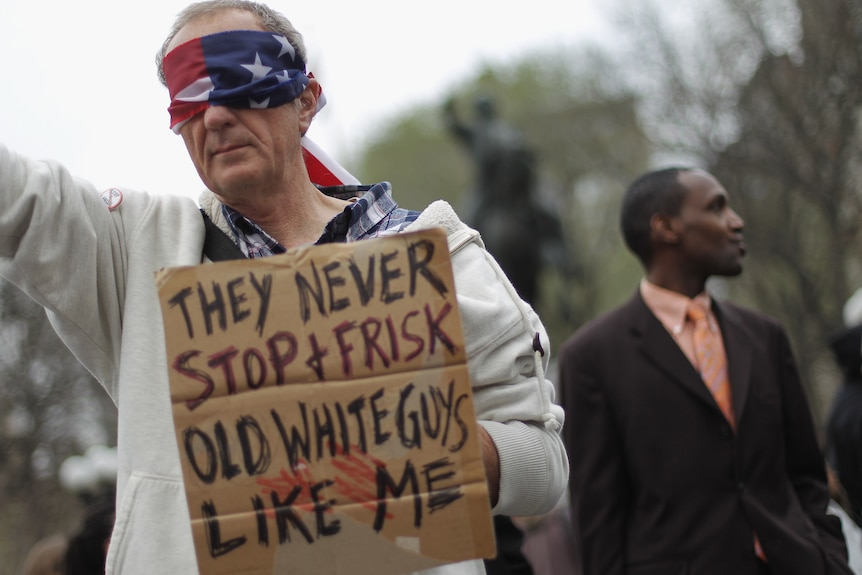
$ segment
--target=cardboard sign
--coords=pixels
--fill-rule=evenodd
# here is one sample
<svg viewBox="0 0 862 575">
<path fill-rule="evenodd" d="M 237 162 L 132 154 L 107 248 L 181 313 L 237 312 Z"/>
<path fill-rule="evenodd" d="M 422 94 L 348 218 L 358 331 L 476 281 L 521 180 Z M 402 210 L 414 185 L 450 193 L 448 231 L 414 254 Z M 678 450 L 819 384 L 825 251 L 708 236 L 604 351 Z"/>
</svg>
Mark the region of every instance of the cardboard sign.
<svg viewBox="0 0 862 575">
<path fill-rule="evenodd" d="M 165 328 L 173 413 L 199 569 L 202 574 L 397 574 L 495 554 L 492 522 L 446 237 L 442 230 L 434 229 L 353 243 L 303 248 L 279 256 L 163 270 L 156 276 Z"/>
</svg>

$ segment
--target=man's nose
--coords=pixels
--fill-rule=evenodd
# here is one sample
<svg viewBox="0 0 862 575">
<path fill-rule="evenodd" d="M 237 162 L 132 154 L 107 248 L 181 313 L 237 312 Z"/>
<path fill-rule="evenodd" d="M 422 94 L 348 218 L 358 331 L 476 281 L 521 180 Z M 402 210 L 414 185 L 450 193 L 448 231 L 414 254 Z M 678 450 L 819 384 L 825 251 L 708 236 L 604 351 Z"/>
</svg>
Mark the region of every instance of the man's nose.
<svg viewBox="0 0 862 575">
<path fill-rule="evenodd" d="M 732 230 L 741 232 L 744 228 L 744 221 L 740 215 L 736 212 L 733 209 L 729 208 L 730 218 L 730 225 Z"/>
<path fill-rule="evenodd" d="M 230 107 L 221 105 L 210 105 L 203 113 L 203 119 L 205 127 L 210 130 L 223 128 L 221 127 L 232 125 L 236 123 L 236 116 L 234 112 Z"/>
</svg>

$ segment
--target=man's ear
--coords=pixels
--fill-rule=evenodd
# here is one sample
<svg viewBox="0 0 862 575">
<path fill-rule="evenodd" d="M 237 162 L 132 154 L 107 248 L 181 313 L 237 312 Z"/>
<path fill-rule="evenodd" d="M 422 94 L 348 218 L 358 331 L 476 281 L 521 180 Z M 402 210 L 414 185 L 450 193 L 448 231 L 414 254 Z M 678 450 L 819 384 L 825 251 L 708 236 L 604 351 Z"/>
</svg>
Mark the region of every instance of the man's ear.
<svg viewBox="0 0 862 575">
<path fill-rule="evenodd" d="M 317 107 L 318 101 L 321 91 L 321 87 L 317 79 L 311 78 L 305 89 L 298 98 L 298 102 L 300 125 L 300 130 L 303 135 L 307 132 L 313 119 L 317 112 Z"/>
<path fill-rule="evenodd" d="M 678 243 L 680 238 L 678 218 L 669 214 L 661 213 L 656 213 L 651 217 L 650 222 L 651 236 L 654 241 L 670 245 Z"/>
</svg>

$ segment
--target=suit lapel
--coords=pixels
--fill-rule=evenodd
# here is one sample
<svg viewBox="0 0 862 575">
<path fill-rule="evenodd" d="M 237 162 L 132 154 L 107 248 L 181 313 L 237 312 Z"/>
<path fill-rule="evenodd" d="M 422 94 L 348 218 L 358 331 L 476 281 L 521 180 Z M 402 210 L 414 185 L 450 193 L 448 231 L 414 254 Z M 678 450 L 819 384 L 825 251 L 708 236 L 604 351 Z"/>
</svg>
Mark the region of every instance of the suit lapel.
<svg viewBox="0 0 862 575">
<path fill-rule="evenodd" d="M 741 419 L 749 393 L 753 344 L 743 323 L 733 308 L 713 300 L 713 310 L 719 322 L 726 351 L 734 412 L 737 424 Z"/>
<path fill-rule="evenodd" d="M 682 387 L 700 400 L 712 406 L 721 413 L 712 396 L 700 376 L 672 337 L 646 305 L 638 292 L 630 301 L 629 306 L 631 311 L 632 325 L 631 333 L 636 345 L 646 360 L 668 376 L 671 381 Z"/>
</svg>

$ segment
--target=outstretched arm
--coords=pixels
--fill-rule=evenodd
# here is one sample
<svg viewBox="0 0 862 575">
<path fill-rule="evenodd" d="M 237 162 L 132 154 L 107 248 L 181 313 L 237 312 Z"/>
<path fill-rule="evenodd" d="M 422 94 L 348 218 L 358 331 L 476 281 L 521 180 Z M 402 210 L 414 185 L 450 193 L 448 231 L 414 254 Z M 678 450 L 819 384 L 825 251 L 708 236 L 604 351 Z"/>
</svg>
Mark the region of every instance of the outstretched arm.
<svg viewBox="0 0 862 575">
<path fill-rule="evenodd" d="M 472 145 L 473 139 L 473 130 L 469 126 L 462 122 L 456 112 L 454 99 L 449 98 L 444 104 L 443 109 L 443 115 L 446 126 L 449 131 L 464 144 L 468 146 Z"/>
</svg>

